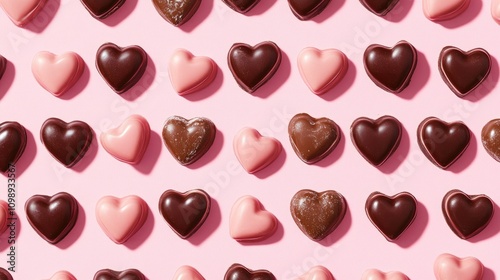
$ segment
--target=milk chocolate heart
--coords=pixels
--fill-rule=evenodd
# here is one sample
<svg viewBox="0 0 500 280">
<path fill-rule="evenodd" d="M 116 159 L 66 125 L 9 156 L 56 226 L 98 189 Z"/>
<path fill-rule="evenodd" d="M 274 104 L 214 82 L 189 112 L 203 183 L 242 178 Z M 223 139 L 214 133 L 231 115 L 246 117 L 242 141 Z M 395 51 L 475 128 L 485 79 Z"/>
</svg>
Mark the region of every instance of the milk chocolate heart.
<svg viewBox="0 0 500 280">
<path fill-rule="evenodd" d="M 464 153 L 470 142 L 470 131 L 466 125 L 461 122 L 456 122 L 448 123 L 434 117 L 429 117 L 421 122 L 417 129 L 417 138 L 420 149 L 429 160 L 437 166 L 443 169 L 446 169 L 450 166 Z"/>
<path fill-rule="evenodd" d="M 491 59 L 489 53 L 485 50 L 481 48 L 477 48 L 466 52 L 458 48 L 450 46 L 442 48 L 439 58 L 439 70 L 442 78 L 451 90 L 459 97 L 463 97 L 465 96 L 477 88 L 487 77 L 491 68 Z"/>
<path fill-rule="evenodd" d="M 393 48 L 375 44 L 368 46 L 364 53 L 364 66 L 368 75 L 376 85 L 385 90 L 392 93 L 398 93 L 405 89 L 409 84 L 417 63 L 417 51 L 411 44 L 405 41 L 399 41 Z"/>
<path fill-rule="evenodd" d="M 224 276 L 224 280 L 276 280 L 276 278 L 270 271 L 262 269 L 256 270 L 252 270 L 240 264 L 235 263 L 229 267 Z"/>
<path fill-rule="evenodd" d="M 5 173 L 9 169 L 10 165 L 15 165 L 24 152 L 27 142 L 27 136 L 25 128 L 20 124 L 16 122 L 4 122 L 0 124 L 0 171 Z"/>
<path fill-rule="evenodd" d="M 41 133 L 41 140 L 49 152 L 55 159 L 68 168 L 74 166 L 84 156 L 91 144 L 93 136 L 92 130 L 89 125 L 81 121 L 75 121 L 68 123 L 56 118 L 48 118 L 42 125 L 40 135 Z"/>
<path fill-rule="evenodd" d="M 313 240 L 318 241 L 323 239 L 336 229 L 343 219 L 346 212 L 347 206 L 345 199 L 341 194 L 332 190 L 328 190 L 320 193 L 310 190 L 301 190 L 294 195 L 291 201 L 290 208 L 291 213 L 294 220 L 297 225 L 307 237 Z"/>
<path fill-rule="evenodd" d="M 395 241 L 411 224 L 416 217 L 417 202 L 414 196 L 407 192 L 402 192 L 392 196 L 388 196 L 379 192 L 374 192 L 366 199 L 365 210 L 369 219 L 388 241 Z"/>
<path fill-rule="evenodd" d="M 168 190 L 163 193 L 159 201 L 159 210 L 161 214 L 173 231 L 182 238 L 185 239 L 194 234 L 202 225 L 208 216 L 210 211 L 211 201 L 210 196 L 204 191 L 200 189 L 196 189 L 187 192 L 181 193 L 174 190 Z"/>
<path fill-rule="evenodd" d="M 96 56 L 96 66 L 98 71 L 106 82 L 116 93 L 121 94 L 128 90 L 138 82 L 143 75 L 146 69 L 148 60 L 146 52 L 139 46 L 134 45 L 123 48 L 111 43 L 104 43 L 98 50 Z"/>
<path fill-rule="evenodd" d="M 13 280 L 13 278 L 9 271 L 8 271 L 5 269 L 0 267 L 0 280 Z"/>
<path fill-rule="evenodd" d="M 460 258 L 456 256 L 449 254 L 442 254 L 435 259 L 434 268 L 434 273 L 437 280 L 479 280 L 483 279 L 483 275 L 484 267 L 482 263 L 475 257 L 470 257 Z"/>
<path fill-rule="evenodd" d="M 489 224 L 494 212 L 494 205 L 491 199 L 487 196 L 483 194 L 477 195 L 469 195 L 459 190 L 454 189 L 448 192 L 444 197 L 442 203 L 442 210 L 447 223 L 453 232 L 462 239 L 468 239 L 478 234 Z"/>
<path fill-rule="evenodd" d="M 398 0 L 360 0 L 361 4 L 368 10 L 376 15 L 380 16 L 384 16 L 393 9 L 395 5 L 400 1 Z"/>
<path fill-rule="evenodd" d="M 330 2 L 330 0 L 288 0 L 289 6 L 295 16 L 300 20 L 308 20 L 320 14 L 327 6 Z"/>
<path fill-rule="evenodd" d="M 293 149 L 299 158 L 305 163 L 310 164 L 317 162 L 329 155 L 335 148 L 338 144 L 341 138 L 340 128 L 338 126 L 335 122 L 327 118 L 320 118 L 316 119 L 305 113 L 301 113 L 294 116 L 290 121 L 288 127 L 289 138 Z"/>
<path fill-rule="evenodd" d="M 162 133 L 164 144 L 175 159 L 182 165 L 188 165 L 193 163 L 203 156 L 210 148 L 214 141 L 216 133 L 216 127 L 211 120 L 204 118 L 195 118 L 188 120 L 182 117 L 176 116 L 171 117 L 165 122 Z"/>
<path fill-rule="evenodd" d="M 20 27 L 24 26 L 37 16 L 44 6 L 48 0 L 0 0 L 0 5 L 11 20 L 14 24 Z"/>
<path fill-rule="evenodd" d="M 146 280 L 146 278 L 139 270 L 135 269 L 129 269 L 122 271 L 116 271 L 109 269 L 102 269 L 97 272 L 94 276 L 93 280 Z"/>
<path fill-rule="evenodd" d="M 235 11 L 243 14 L 247 12 L 253 8 L 261 0 L 222 0 L 225 4 Z"/>
<path fill-rule="evenodd" d="M 41 195 L 34 195 L 26 201 L 25 208 L 26 215 L 29 223 L 33 228 L 43 239 L 52 244 L 55 244 L 62 240 L 73 228 L 76 223 L 78 215 L 78 204 L 76 199 L 68 193 L 64 192 L 60 192 L 53 196 Z"/>
<path fill-rule="evenodd" d="M 4 58 L 1 54 L 0 57 L 0 79 L 1 79 L 5 72 L 7 67 L 7 62 L 6 58 Z"/>
<path fill-rule="evenodd" d="M 152 0 L 155 7 L 157 11 L 164 19 L 170 23 L 175 26 L 180 26 L 188 21 L 195 13 L 201 4 L 201 0 Z"/>
<path fill-rule="evenodd" d="M 247 44 L 241 43 L 233 44 L 228 54 L 228 62 L 230 70 L 239 86 L 248 93 L 252 93 L 269 80 L 271 79 L 278 69 L 281 62 L 281 51 L 277 45 L 273 42 L 267 41 L 266 42 L 262 42 L 253 47 Z"/>
<path fill-rule="evenodd" d="M 354 121 L 351 126 L 351 139 L 358 152 L 370 163 L 375 166 L 380 166 L 391 156 L 398 147 L 401 139 L 402 131 L 402 125 L 397 119 L 391 116 L 383 116 L 375 120 L 364 117 L 359 118 Z"/>
<path fill-rule="evenodd" d="M 91 15 L 93 17 L 97 19 L 102 19 L 106 18 L 112 14 L 122 6 L 125 2 L 125 0 L 81 0 L 81 2 Z"/>
<path fill-rule="evenodd" d="M 500 162 L 500 119 L 495 119 L 488 122 L 483 128 L 481 133 L 481 137 L 482 143 L 485 149 L 491 157 Z"/>
</svg>

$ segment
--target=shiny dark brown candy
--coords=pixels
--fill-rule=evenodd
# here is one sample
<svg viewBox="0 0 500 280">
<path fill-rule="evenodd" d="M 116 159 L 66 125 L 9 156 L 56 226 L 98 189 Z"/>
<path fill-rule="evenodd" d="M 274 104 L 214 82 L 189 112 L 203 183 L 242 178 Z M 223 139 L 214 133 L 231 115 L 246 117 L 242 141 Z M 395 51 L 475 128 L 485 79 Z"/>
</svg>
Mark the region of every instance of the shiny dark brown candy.
<svg viewBox="0 0 500 280">
<path fill-rule="evenodd" d="M 330 0 L 288 0 L 289 6 L 293 13 L 298 19 L 303 20 L 308 20 L 320 14 L 327 6 L 330 2 Z"/>
<path fill-rule="evenodd" d="M 187 22 L 196 12 L 201 4 L 201 0 L 152 0 L 155 8 L 160 15 L 168 22 L 175 26 L 180 26 Z"/>
<path fill-rule="evenodd" d="M 15 165 L 24 152 L 27 142 L 27 136 L 25 128 L 20 124 L 16 122 L 5 122 L 0 124 L 0 172 L 6 172 L 11 165 Z"/>
<path fill-rule="evenodd" d="M 384 16 L 391 11 L 394 7 L 399 1 L 400 0 L 360 0 L 361 4 L 368 10 L 374 14 L 380 16 Z"/>
<path fill-rule="evenodd" d="M 252 270 L 240 264 L 235 263 L 229 267 L 224 276 L 224 280 L 276 280 L 276 278 L 270 271 L 262 269 L 256 270 Z"/>
<path fill-rule="evenodd" d="M 246 13 L 250 10 L 261 1 L 259 0 L 222 0 L 225 4 L 235 11 L 242 14 Z"/>
<path fill-rule="evenodd" d="M 0 267 L 0 280 L 13 280 L 13 278 L 9 271 L 8 271 L 5 269 Z"/>
<path fill-rule="evenodd" d="M 7 61 L 4 57 L 0 55 L 0 79 L 2 78 L 6 70 L 7 66 Z"/>
<path fill-rule="evenodd" d="M 106 18 L 112 14 L 122 6 L 125 2 L 125 0 L 80 0 L 84 6 L 92 16 L 97 19 L 102 19 Z"/>
<path fill-rule="evenodd" d="M 146 278 L 139 270 L 135 269 L 129 269 L 121 271 L 116 271 L 109 269 L 102 269 L 97 272 L 94 276 L 93 280 L 146 280 Z"/>
</svg>

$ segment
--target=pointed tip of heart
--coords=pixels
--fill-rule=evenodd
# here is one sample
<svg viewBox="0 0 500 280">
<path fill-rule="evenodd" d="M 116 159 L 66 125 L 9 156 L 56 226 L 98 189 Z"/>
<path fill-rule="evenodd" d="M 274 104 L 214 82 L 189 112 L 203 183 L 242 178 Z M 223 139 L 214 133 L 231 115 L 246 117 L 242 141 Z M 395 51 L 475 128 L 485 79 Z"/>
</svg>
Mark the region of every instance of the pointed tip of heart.
<svg viewBox="0 0 500 280">
<path fill-rule="evenodd" d="M 278 222 L 275 216 L 264 208 L 260 201 L 256 198 L 252 196 L 245 196 L 238 199 L 232 207 L 230 215 L 230 236 L 234 239 L 240 242 L 263 240 L 273 235 L 277 228 Z"/>
<path fill-rule="evenodd" d="M 185 265 L 178 268 L 174 275 L 173 280 L 205 280 L 205 278 L 193 267 L 186 265 Z"/>
<path fill-rule="evenodd" d="M 459 279 L 476 280 L 481 280 L 483 276 L 484 267 L 480 260 L 474 257 L 469 257 L 461 258 L 451 254 L 445 253 L 438 256 L 435 261 L 434 266 L 434 273 L 437 280 Z"/>
</svg>

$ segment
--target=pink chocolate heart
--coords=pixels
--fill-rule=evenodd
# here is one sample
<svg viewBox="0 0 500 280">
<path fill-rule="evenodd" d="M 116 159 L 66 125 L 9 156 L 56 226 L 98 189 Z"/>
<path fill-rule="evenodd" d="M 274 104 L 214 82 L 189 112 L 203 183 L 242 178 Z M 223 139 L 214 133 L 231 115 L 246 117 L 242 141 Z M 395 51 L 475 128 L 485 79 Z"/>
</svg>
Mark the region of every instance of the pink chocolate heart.
<svg viewBox="0 0 500 280">
<path fill-rule="evenodd" d="M 366 271 L 365 271 L 362 276 L 361 280 L 409 280 L 409 279 L 406 275 L 402 273 L 397 271 L 385 272 L 375 269 L 370 269 Z"/>
<path fill-rule="evenodd" d="M 434 273 L 437 280 L 481 280 L 483 273 L 483 266 L 481 262 L 476 258 L 472 257 L 460 258 L 450 254 L 442 254 L 438 256 L 434 264 Z"/>
<path fill-rule="evenodd" d="M 230 218 L 230 234 L 233 239 L 240 241 L 251 241 L 264 239 L 272 235 L 277 230 L 277 219 L 273 214 L 265 210 L 257 198 L 250 196 L 244 196 L 237 200 L 231 209 Z"/>
<path fill-rule="evenodd" d="M 494 20 L 500 23 L 500 0 L 492 0 L 491 3 L 491 14 Z"/>
<path fill-rule="evenodd" d="M 254 173 L 264 168 L 273 162 L 280 154 L 282 147 L 280 142 L 276 138 L 262 136 L 258 131 L 252 128 L 244 128 L 236 134 L 233 143 L 233 148 L 236 156 L 243 167 L 248 173 Z"/>
<path fill-rule="evenodd" d="M 0 201 L 0 234 L 4 232 L 7 229 L 9 212 L 8 209 L 8 204 L 4 201 Z"/>
<path fill-rule="evenodd" d="M 0 5 L 12 21 L 12 22 L 18 26 L 23 26 L 33 19 L 43 7 L 48 0 L 0 0 Z"/>
<path fill-rule="evenodd" d="M 322 266 L 316 266 L 314 267 L 313 267 L 307 272 L 305 274 L 298 278 L 298 280 L 334 280 L 334 278 L 330 271 L 326 268 Z"/>
<path fill-rule="evenodd" d="M 49 280 L 77 280 L 70 272 L 66 271 L 59 271 L 55 273 Z"/>
<path fill-rule="evenodd" d="M 177 49 L 169 60 L 169 73 L 171 82 L 174 89 L 181 95 L 188 94 L 202 89 L 209 85 L 214 79 L 217 73 L 217 67 L 214 61 L 210 57 L 195 56 L 188 51 L 183 49 Z"/>
<path fill-rule="evenodd" d="M 436 21 L 446 20 L 451 19 L 457 16 L 466 10 L 470 4 L 470 0 L 423 0 L 423 10 L 425 15 L 429 20 Z"/>
<path fill-rule="evenodd" d="M 185 265 L 187 266 L 183 266 L 179 267 L 175 274 L 173 278 L 173 280 L 205 280 L 205 279 L 195 268 Z"/>
</svg>

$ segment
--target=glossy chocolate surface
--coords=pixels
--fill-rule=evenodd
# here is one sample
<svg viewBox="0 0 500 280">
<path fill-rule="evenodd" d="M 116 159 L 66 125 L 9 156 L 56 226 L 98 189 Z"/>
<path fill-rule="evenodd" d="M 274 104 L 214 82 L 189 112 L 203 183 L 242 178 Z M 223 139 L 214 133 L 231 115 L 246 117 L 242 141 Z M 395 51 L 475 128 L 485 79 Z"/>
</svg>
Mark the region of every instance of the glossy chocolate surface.
<svg viewBox="0 0 500 280">
<path fill-rule="evenodd" d="M 102 269 L 97 272 L 94 276 L 93 280 L 146 280 L 146 278 L 139 270 L 135 269 L 129 269 L 122 271 L 116 271 L 109 269 Z"/>
<path fill-rule="evenodd" d="M 256 270 L 252 270 L 240 264 L 234 263 L 236 264 L 231 265 L 227 271 L 224 276 L 224 280 L 276 280 L 276 278 L 270 271 L 262 269 Z"/>
<path fill-rule="evenodd" d="M 247 12 L 260 2 L 260 0 L 222 0 L 225 4 L 235 11 L 243 14 Z"/>
<path fill-rule="evenodd" d="M 122 6 L 125 2 L 125 0 L 81 0 L 81 1 L 84 6 L 93 17 L 97 19 L 102 19 L 106 18 L 112 14 Z"/>
<path fill-rule="evenodd" d="M 15 165 L 18 160 L 24 152 L 27 142 L 27 136 L 25 128 L 20 124 L 16 122 L 5 122 L 0 124 L 0 171 L 5 172 L 9 169 L 9 165 Z"/>
<path fill-rule="evenodd" d="M 195 13 L 198 9 L 201 3 L 201 0 L 152 0 L 155 7 L 157 11 L 164 19 L 170 23 L 175 26 L 180 26 L 189 20 Z"/>
<path fill-rule="evenodd" d="M 0 267 L 0 280 L 13 280 L 13 278 L 9 271 L 8 271 L 5 269 Z"/>
<path fill-rule="evenodd" d="M 320 14 L 327 6 L 330 2 L 330 0 L 288 0 L 289 6 L 293 13 L 298 19 L 303 20 L 308 20 Z"/>
<path fill-rule="evenodd" d="M 0 55 L 0 79 L 1 79 L 6 70 L 7 65 L 7 61 L 4 57 Z"/>
<path fill-rule="evenodd" d="M 496 160 L 500 162 L 500 119 L 495 119 L 490 121 L 482 128 L 481 135 L 481 139 L 483 146 L 490 156 Z"/>
<path fill-rule="evenodd" d="M 361 4 L 368 10 L 376 15 L 381 16 L 383 16 L 390 12 L 399 1 L 400 0 L 360 0 Z"/>
</svg>

